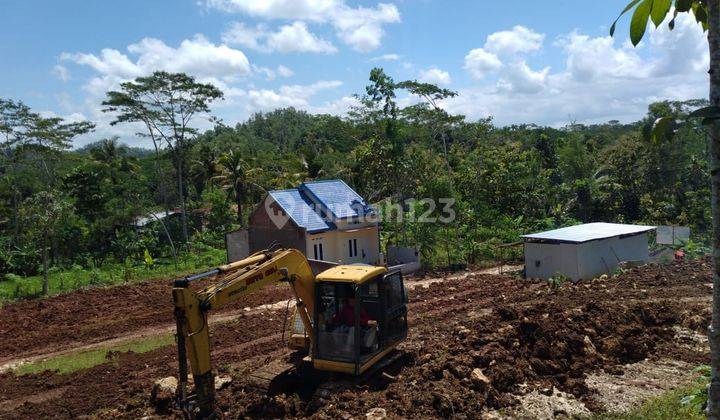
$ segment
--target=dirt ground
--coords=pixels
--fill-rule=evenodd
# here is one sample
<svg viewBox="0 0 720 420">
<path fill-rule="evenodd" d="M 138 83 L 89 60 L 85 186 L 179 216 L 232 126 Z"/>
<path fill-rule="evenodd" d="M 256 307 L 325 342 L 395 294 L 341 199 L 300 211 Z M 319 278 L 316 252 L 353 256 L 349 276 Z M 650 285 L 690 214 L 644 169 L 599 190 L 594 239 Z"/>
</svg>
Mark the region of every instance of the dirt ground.
<svg viewBox="0 0 720 420">
<path fill-rule="evenodd" d="M 228 417 L 270 417 L 363 418 L 369 413 L 379 417 L 455 417 L 459 418 L 550 417 L 629 408 L 648 397 L 690 379 L 692 368 L 709 361 L 704 333 L 710 318 L 711 273 L 708 260 L 636 267 L 617 277 L 550 289 L 546 283 L 484 273 L 453 276 L 441 281 L 421 279 L 409 291 L 409 337 L 400 347 L 402 358 L 365 383 L 335 388 L 324 400 L 310 399 L 318 383 L 290 375 L 284 392 L 268 395 L 247 386 L 246 373 L 288 355 L 282 341 L 283 309 L 273 306 L 247 311 L 243 308 L 275 303 L 290 296 L 284 288 L 273 288 L 254 295 L 215 315 L 225 320 L 212 326 L 213 360 L 219 374 L 232 376 L 232 382 L 218 393 L 218 407 Z M 158 282 L 78 292 L 38 301 L 22 302 L 0 308 L 0 363 L 30 357 L 37 357 L 173 326 L 169 282 Z M 175 348 L 165 347 L 144 354 L 124 353 L 109 355 L 107 363 L 66 375 L 48 372 L 17 377 L 11 372 L 0 373 L 0 418 L 81 416 L 135 418 L 147 416 L 180 416 L 166 404 L 150 404 L 150 389 L 155 380 L 176 374 Z"/>
</svg>

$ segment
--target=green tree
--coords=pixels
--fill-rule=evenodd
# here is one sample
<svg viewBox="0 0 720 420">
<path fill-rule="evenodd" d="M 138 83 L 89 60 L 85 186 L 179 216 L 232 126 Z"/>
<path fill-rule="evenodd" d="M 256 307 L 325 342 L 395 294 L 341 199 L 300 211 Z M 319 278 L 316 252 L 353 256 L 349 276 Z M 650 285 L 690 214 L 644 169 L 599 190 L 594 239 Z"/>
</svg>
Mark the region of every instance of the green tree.
<svg viewBox="0 0 720 420">
<path fill-rule="evenodd" d="M 3 178 L 0 187 L 9 191 L 13 205 L 12 217 L 15 237 L 20 234 L 18 216 L 22 197 L 31 195 L 35 188 L 47 188 L 55 185 L 57 179 L 51 160 L 71 147 L 72 139 L 93 130 L 94 124 L 87 122 L 68 122 L 58 117 L 45 118 L 34 112 L 26 105 L 21 102 L 0 98 L 0 169 Z M 38 185 L 41 180 L 43 185 Z"/>
<path fill-rule="evenodd" d="M 195 148 L 193 153 L 194 157 L 191 161 L 190 172 L 190 176 L 198 198 L 202 197 L 205 189 L 209 184 L 211 191 L 213 188 L 213 177 L 218 173 L 216 152 L 206 143 L 202 143 L 199 147 Z"/>
<path fill-rule="evenodd" d="M 454 124 L 461 122 L 465 118 L 462 116 L 451 116 L 445 110 L 440 107 L 440 101 L 457 96 L 457 92 L 441 88 L 433 84 L 427 83 L 422 83 L 415 80 L 409 80 L 398 83 L 397 87 L 408 91 L 408 92 L 421 98 L 423 102 L 408 107 L 402 110 L 403 114 L 421 124 L 425 124 L 434 137 L 440 137 L 442 143 L 444 156 L 449 170 L 450 166 L 448 158 L 447 133 L 449 128 Z"/>
<path fill-rule="evenodd" d="M 158 71 L 147 77 L 140 77 L 131 82 L 122 83 L 120 91 L 108 91 L 103 111 L 116 113 L 116 118 L 112 124 L 141 122 L 148 132 L 144 133 L 152 139 L 158 159 L 160 148 L 164 146 L 171 150 L 175 160 L 177 187 L 181 207 L 182 231 L 183 239 L 186 243 L 188 238 L 187 217 L 185 203 L 184 175 L 183 168 L 184 154 L 188 147 L 188 143 L 197 133 L 197 129 L 192 126 L 195 118 L 200 114 L 210 113 L 209 104 L 223 97 L 223 93 L 213 85 L 196 82 L 194 78 L 182 73 L 172 73 Z"/>
<path fill-rule="evenodd" d="M 694 115 L 704 117 L 708 125 L 710 137 L 710 166 L 712 195 L 713 243 L 713 311 L 711 324 L 708 331 L 708 335 L 711 351 L 712 378 L 708 393 L 708 401 L 707 414 L 710 419 L 720 419 L 720 120 L 720 0 L 675 0 L 673 16 L 669 22 L 669 28 L 673 30 L 676 16 L 681 13 L 691 13 L 707 33 L 710 59 L 709 78 L 709 96 L 710 106 L 697 111 Z M 673 5 L 673 0 L 633 0 L 626 6 L 621 15 L 634 9 L 630 24 L 630 37 L 633 45 L 637 45 L 644 36 L 649 20 L 657 27 L 665 20 Z M 657 119 L 653 132 L 654 137 L 667 133 L 673 122 L 670 118 Z M 617 18 L 610 28 L 610 35 L 614 34 Z"/>
<path fill-rule="evenodd" d="M 250 163 L 245 161 L 240 154 L 231 151 L 221 156 L 218 160 L 220 172 L 214 179 L 218 180 L 223 188 L 228 190 L 229 194 L 234 194 L 235 200 L 237 207 L 237 220 L 241 228 L 245 226 L 243 214 L 243 205 L 246 199 L 246 195 L 251 188 L 258 188 L 262 190 L 264 188 L 257 183 L 262 173 L 262 169 L 255 167 Z"/>
<path fill-rule="evenodd" d="M 47 295 L 49 288 L 48 274 L 50 246 L 60 228 L 64 222 L 72 212 L 72 206 L 70 202 L 55 191 L 41 191 L 25 201 L 22 206 L 21 213 L 26 229 L 28 238 L 39 245 L 39 251 L 42 256 L 43 280 L 43 286 L 42 291 L 43 295 Z"/>
</svg>

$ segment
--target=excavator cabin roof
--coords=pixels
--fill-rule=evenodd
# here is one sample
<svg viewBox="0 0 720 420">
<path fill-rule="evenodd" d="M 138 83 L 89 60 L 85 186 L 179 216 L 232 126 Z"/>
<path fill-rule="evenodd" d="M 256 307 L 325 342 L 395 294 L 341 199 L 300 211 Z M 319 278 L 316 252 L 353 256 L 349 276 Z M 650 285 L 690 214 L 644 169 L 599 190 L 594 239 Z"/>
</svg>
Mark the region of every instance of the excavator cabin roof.
<svg viewBox="0 0 720 420">
<path fill-rule="evenodd" d="M 381 266 L 361 265 L 339 265 L 321 273 L 316 276 L 316 281 L 321 282 L 343 282 L 361 284 L 387 272 L 386 268 Z"/>
</svg>

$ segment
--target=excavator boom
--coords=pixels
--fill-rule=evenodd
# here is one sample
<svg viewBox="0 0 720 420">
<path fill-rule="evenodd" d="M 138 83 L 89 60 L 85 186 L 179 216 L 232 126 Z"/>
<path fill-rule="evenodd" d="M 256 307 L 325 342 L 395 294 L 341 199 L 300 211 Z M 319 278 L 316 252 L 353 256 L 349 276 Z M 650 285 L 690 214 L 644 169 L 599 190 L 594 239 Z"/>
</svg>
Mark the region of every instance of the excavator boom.
<svg viewBox="0 0 720 420">
<path fill-rule="evenodd" d="M 297 301 L 297 309 L 309 338 L 313 340 L 313 328 L 310 315 L 314 309 L 314 277 L 308 261 L 300 251 L 293 249 L 282 249 L 275 251 L 262 251 L 240 261 L 219 267 L 206 273 L 176 280 L 172 291 L 176 316 L 180 375 L 178 390 L 178 399 L 182 409 L 188 413 L 197 409 L 199 417 L 206 417 L 212 414 L 214 399 L 214 377 L 212 373 L 210 342 L 208 327 L 208 312 L 212 309 L 218 309 L 256 290 L 284 281 L 289 283 Z M 190 288 L 190 282 L 208 277 L 216 277 L 218 282 L 199 291 Z M 187 359 L 193 375 L 195 392 L 191 399 L 185 395 L 187 379 Z"/>
</svg>

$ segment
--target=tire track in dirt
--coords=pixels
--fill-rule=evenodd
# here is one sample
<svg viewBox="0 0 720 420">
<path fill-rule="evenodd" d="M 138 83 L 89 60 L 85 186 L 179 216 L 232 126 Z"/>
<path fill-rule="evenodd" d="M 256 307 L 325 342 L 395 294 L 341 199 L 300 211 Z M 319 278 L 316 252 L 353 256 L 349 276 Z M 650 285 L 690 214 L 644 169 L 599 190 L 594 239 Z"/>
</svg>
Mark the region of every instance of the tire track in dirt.
<svg viewBox="0 0 720 420">
<path fill-rule="evenodd" d="M 45 343 L 44 347 L 38 346 L 10 356 L 0 358 L 0 373 L 13 369 L 21 365 L 73 353 L 111 347 L 145 338 L 173 333 L 176 325 L 172 322 L 167 322 L 162 324 L 143 328 L 139 324 L 136 330 L 103 340 L 98 337 L 90 337 L 84 340 L 66 342 L 62 345 Z M 255 307 L 245 307 L 241 309 L 225 308 L 212 315 L 211 324 L 231 322 L 244 313 L 255 313 L 259 311 L 277 309 L 285 304 L 287 300 L 276 301 L 268 304 L 266 300 L 277 294 L 273 291 L 270 297 L 267 292 L 259 291 L 241 302 L 251 302 L 260 304 Z M 434 278 L 408 282 L 408 292 L 418 287 L 426 289 L 433 285 L 445 282 L 464 279 L 476 273 L 464 273 L 460 275 L 438 278 Z M 98 319 L 91 319 L 88 325 L 93 326 L 101 325 L 107 327 L 107 317 L 102 317 Z M 114 288 L 105 289 L 115 295 L 129 286 L 118 286 Z M 473 291 L 455 293 L 455 297 L 461 297 Z M 74 296 L 59 296 L 51 299 L 63 300 Z M 152 289 L 157 289 L 157 285 L 148 283 L 144 286 L 153 286 Z M 167 309 L 171 311 L 172 303 Z M 123 317 L 112 317 L 116 320 Z M 12 307 L 4 307 L 9 311 Z M 114 321 L 119 324 L 124 321 Z M 25 317 L 33 316 L 29 313 Z M 3 312 L 0 308 L 0 317 Z M 486 272 L 481 270 L 480 274 Z"/>
</svg>

